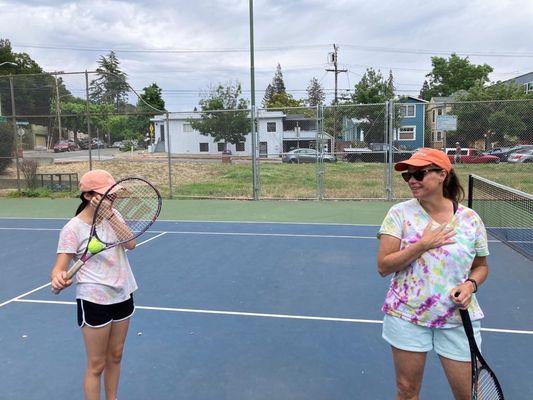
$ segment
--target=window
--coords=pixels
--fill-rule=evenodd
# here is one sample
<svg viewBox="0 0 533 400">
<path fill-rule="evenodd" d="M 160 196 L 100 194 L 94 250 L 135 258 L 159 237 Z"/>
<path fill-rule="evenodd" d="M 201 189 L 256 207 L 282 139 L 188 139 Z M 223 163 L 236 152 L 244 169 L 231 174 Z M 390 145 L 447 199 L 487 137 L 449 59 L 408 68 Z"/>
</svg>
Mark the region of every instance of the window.
<svg viewBox="0 0 533 400">
<path fill-rule="evenodd" d="M 184 123 L 183 126 L 183 132 L 186 133 L 194 132 L 194 129 L 193 129 L 191 124 L 189 123 Z"/>
<path fill-rule="evenodd" d="M 238 142 L 236 145 L 236 151 L 239 152 L 245 151 L 245 143 L 243 142 Z"/>
<path fill-rule="evenodd" d="M 399 134 L 399 140 L 414 140 L 415 138 L 415 128 L 414 126 L 412 127 L 400 127 Z"/>
<path fill-rule="evenodd" d="M 438 131 L 435 133 L 435 137 L 434 140 L 437 141 L 441 141 L 443 140 L 443 136 L 442 131 Z"/>
<path fill-rule="evenodd" d="M 217 150 L 220 152 L 224 151 L 226 147 L 226 143 L 224 142 L 220 142 L 222 143 L 217 143 Z"/>
<path fill-rule="evenodd" d="M 208 152 L 209 150 L 209 144 L 207 143 L 201 143 L 199 144 L 200 146 L 200 152 Z"/>
<path fill-rule="evenodd" d="M 165 141 L 165 130 L 164 125 L 160 125 L 160 139 L 161 141 Z"/>
<path fill-rule="evenodd" d="M 266 142 L 259 142 L 259 155 L 262 157 L 267 157 L 268 155 L 268 143 Z"/>
<path fill-rule="evenodd" d="M 533 92 L 533 82 L 529 82 L 524 85 L 525 87 L 525 92 L 528 93 Z"/>
<path fill-rule="evenodd" d="M 276 132 L 276 122 L 267 122 L 267 132 Z"/>
<path fill-rule="evenodd" d="M 432 112 L 432 122 L 435 122 L 436 120 L 436 114 L 434 109 Z"/>
<path fill-rule="evenodd" d="M 442 109 L 438 109 L 438 115 L 442 115 L 443 114 L 443 110 Z"/>
<path fill-rule="evenodd" d="M 414 117 L 416 116 L 415 111 L 415 105 L 402 105 L 400 109 L 400 113 L 401 117 Z"/>
</svg>

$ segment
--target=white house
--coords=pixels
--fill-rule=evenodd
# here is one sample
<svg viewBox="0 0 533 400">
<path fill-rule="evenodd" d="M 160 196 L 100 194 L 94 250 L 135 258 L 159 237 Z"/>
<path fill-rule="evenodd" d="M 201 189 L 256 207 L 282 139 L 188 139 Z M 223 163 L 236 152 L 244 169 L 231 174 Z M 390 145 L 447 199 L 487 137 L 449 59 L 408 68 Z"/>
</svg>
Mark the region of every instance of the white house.
<svg viewBox="0 0 533 400">
<path fill-rule="evenodd" d="M 281 111 L 275 111 L 257 110 L 257 127 L 259 156 L 263 157 L 278 158 L 282 153 L 298 147 L 303 148 L 315 148 L 317 139 L 316 118 L 310 118 L 303 115 L 286 114 Z M 193 129 L 189 120 L 201 119 L 201 112 L 195 113 L 169 113 L 170 151 L 173 154 L 202 155 L 214 155 L 221 154 L 225 147 L 235 155 L 251 156 L 251 134 L 246 134 L 244 142 L 235 144 L 214 141 L 213 137 L 203 135 Z M 154 137 L 156 145 L 155 151 L 168 152 L 168 139 L 165 115 L 158 115 L 151 119 L 155 128 Z M 324 133 L 321 142 L 326 144 L 326 149 L 331 149 L 333 138 L 329 135 Z"/>
</svg>

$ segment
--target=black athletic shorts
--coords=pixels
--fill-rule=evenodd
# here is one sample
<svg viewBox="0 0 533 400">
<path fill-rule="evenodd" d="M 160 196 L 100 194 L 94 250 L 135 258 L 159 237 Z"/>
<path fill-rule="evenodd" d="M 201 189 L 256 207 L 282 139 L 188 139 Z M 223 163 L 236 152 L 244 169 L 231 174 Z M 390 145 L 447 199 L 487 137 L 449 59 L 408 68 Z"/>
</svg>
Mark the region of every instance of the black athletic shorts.
<svg viewBox="0 0 533 400">
<path fill-rule="evenodd" d="M 87 301 L 88 300 L 77 299 L 77 316 L 79 328 L 85 325 L 95 328 L 102 327 L 112 322 L 116 322 L 128 319 L 133 315 L 135 308 L 133 298 L 133 294 L 131 294 L 129 299 L 123 302 L 115 304 L 105 305 L 98 304 Z"/>
</svg>

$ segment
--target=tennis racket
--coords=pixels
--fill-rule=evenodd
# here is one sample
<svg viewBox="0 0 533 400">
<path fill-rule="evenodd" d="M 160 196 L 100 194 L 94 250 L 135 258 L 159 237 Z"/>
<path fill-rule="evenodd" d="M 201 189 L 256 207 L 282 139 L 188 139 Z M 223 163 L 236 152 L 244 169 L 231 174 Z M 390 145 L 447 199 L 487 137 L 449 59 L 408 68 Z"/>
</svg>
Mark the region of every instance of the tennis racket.
<svg viewBox="0 0 533 400">
<path fill-rule="evenodd" d="M 102 195 L 94 213 L 89 239 L 86 247 L 80 259 L 74 263 L 67 272 L 66 279 L 71 279 L 90 258 L 99 253 L 135 239 L 145 232 L 156 220 L 160 213 L 162 201 L 159 191 L 149 182 L 141 178 L 130 177 L 119 180 Z M 57 294 L 61 291 L 53 290 Z"/>
<path fill-rule="evenodd" d="M 470 317 L 468 310 L 459 309 L 459 311 L 468 340 L 470 348 L 471 356 L 472 384 L 471 392 L 472 394 L 472 400 L 504 400 L 503 392 L 496 376 L 483 358 L 474 338 L 474 334 Z"/>
</svg>

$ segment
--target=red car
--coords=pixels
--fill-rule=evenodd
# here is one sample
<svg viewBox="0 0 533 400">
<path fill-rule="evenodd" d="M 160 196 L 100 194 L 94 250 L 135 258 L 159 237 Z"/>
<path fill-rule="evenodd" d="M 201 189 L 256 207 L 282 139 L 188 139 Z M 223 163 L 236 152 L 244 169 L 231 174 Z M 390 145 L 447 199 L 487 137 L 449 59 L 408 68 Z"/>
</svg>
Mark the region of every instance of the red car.
<svg viewBox="0 0 533 400">
<path fill-rule="evenodd" d="M 462 148 L 459 158 L 459 163 L 466 163 L 470 164 L 475 163 L 500 163 L 500 158 L 496 156 L 484 154 L 479 150 L 472 148 Z M 447 148 L 446 153 L 452 163 L 456 162 L 456 148 Z"/>
<path fill-rule="evenodd" d="M 76 145 L 72 142 L 64 140 L 63 140 L 56 143 L 53 148 L 55 153 L 59 152 L 74 151 L 76 150 Z"/>
</svg>

